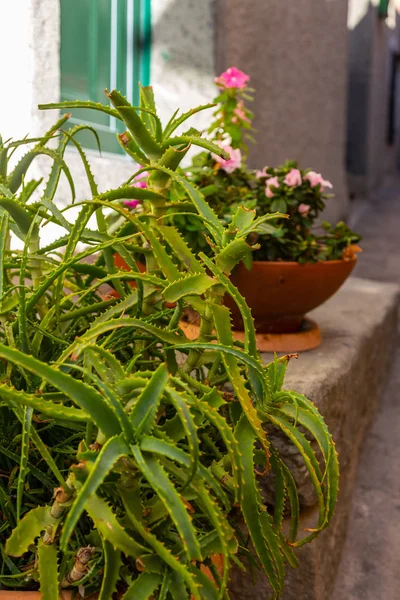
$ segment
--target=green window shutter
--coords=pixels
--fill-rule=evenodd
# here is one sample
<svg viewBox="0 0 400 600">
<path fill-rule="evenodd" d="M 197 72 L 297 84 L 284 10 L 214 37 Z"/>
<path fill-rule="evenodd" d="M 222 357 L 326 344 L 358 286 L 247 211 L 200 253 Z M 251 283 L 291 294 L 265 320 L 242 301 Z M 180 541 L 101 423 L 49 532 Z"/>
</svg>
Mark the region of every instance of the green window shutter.
<svg viewBox="0 0 400 600">
<path fill-rule="evenodd" d="M 378 9 L 378 13 L 379 17 L 384 18 L 385 18 L 388 16 L 388 12 L 390 0 L 380 0 L 379 2 Z"/>
<path fill-rule="evenodd" d="M 60 50 L 61 100 L 88 100 L 105 102 L 104 88 L 117 89 L 127 96 L 128 100 L 136 106 L 139 102 L 139 81 L 144 85 L 149 85 L 150 75 L 151 21 L 151 0 L 60 0 L 61 8 L 61 46 Z M 70 123 L 88 123 L 94 127 L 99 134 L 102 150 L 106 152 L 123 152 L 116 139 L 116 131 L 123 131 L 118 121 L 100 112 L 74 109 Z M 96 148 L 94 137 L 90 132 L 81 132 L 79 140 L 86 148 Z"/>
</svg>

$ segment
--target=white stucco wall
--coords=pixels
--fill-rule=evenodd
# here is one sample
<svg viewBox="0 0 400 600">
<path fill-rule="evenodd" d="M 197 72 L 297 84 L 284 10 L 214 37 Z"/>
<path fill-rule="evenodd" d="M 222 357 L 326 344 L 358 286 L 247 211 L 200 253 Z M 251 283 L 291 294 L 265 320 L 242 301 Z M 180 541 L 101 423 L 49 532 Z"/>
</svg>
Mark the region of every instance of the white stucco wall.
<svg viewBox="0 0 400 600">
<path fill-rule="evenodd" d="M 159 107 L 160 118 L 166 122 L 179 106 L 183 112 L 199 105 L 211 102 L 216 95 L 213 81 L 215 73 L 215 27 L 213 6 L 215 0 L 152 0 L 152 30 L 153 36 L 152 45 L 151 80 Z M 194 116 L 187 124 L 200 129 L 207 127 L 210 111 L 205 111 Z"/>
</svg>

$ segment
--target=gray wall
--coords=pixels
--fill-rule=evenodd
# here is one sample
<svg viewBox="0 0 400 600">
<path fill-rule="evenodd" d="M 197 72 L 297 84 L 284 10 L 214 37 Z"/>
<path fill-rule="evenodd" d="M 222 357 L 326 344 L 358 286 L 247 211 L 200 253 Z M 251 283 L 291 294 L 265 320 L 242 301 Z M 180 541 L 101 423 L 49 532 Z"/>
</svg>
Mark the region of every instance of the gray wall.
<svg viewBox="0 0 400 600">
<path fill-rule="evenodd" d="M 251 83 L 258 89 L 254 106 L 256 115 L 257 145 L 251 152 L 251 165 L 260 167 L 266 164 L 275 165 L 289 158 L 298 160 L 302 167 L 312 167 L 333 182 L 336 196 L 328 205 L 326 218 L 336 220 L 345 215 L 348 205 L 348 197 L 344 163 L 345 158 L 346 108 L 348 44 L 347 33 L 347 0 L 250 0 L 217 0 L 217 67 L 219 71 L 233 64 L 251 74 Z"/>
<path fill-rule="evenodd" d="M 387 140 L 390 64 L 391 53 L 395 48 L 392 43 L 395 40 L 393 30 L 395 26 L 394 14 L 387 20 L 378 18 L 377 7 L 368 0 L 349 0 L 349 58 L 347 163 L 349 174 L 349 189 L 355 197 L 368 196 L 381 184 L 387 171 L 394 167 L 394 151 L 388 147 Z"/>
</svg>

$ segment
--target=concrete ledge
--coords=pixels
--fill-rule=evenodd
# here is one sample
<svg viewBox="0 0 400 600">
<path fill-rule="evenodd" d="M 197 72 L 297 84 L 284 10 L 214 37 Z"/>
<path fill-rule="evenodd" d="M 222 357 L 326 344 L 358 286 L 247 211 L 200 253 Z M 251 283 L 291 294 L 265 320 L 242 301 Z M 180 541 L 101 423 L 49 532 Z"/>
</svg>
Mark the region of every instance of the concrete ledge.
<svg viewBox="0 0 400 600">
<path fill-rule="evenodd" d="M 325 418 L 336 442 L 341 466 L 340 494 L 335 516 L 331 526 L 311 544 L 298 550 L 301 567 L 297 570 L 288 570 L 284 600 L 329 600 L 346 535 L 348 513 L 351 503 L 355 474 L 364 437 L 378 406 L 389 372 L 396 333 L 400 289 L 395 285 L 351 278 L 343 287 L 336 296 L 311 314 L 321 327 L 323 338 L 321 348 L 301 354 L 300 358 L 289 365 L 286 382 L 287 389 L 295 389 L 313 400 Z M 299 466 L 296 454 L 288 444 L 282 445 L 275 439 L 292 469 L 300 488 L 303 509 L 302 518 L 305 528 L 315 521 L 315 513 L 313 493 L 309 482 Z M 259 574 L 254 587 L 250 576 L 236 571 L 232 576 L 231 590 L 233 600 L 263 600 L 269 597 L 270 590 L 265 577 Z M 265 360 L 270 360 L 270 355 L 265 355 Z"/>
</svg>

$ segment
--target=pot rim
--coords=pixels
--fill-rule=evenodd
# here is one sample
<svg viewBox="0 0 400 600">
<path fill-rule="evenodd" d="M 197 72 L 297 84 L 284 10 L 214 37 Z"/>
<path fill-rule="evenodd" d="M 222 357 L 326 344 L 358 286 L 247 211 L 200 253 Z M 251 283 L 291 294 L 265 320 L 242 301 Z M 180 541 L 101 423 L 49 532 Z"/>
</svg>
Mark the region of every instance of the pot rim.
<svg viewBox="0 0 400 600">
<path fill-rule="evenodd" d="M 285 265 L 289 266 L 298 267 L 303 267 L 311 265 L 314 266 L 318 264 L 324 264 L 322 265 L 333 264 L 339 264 L 357 262 L 358 258 L 356 254 L 350 259 L 346 260 L 342 259 L 338 259 L 321 261 L 313 262 L 301 263 L 297 261 L 259 261 L 253 260 L 251 264 L 255 264 L 259 265 L 264 264 L 279 266 Z"/>
</svg>

